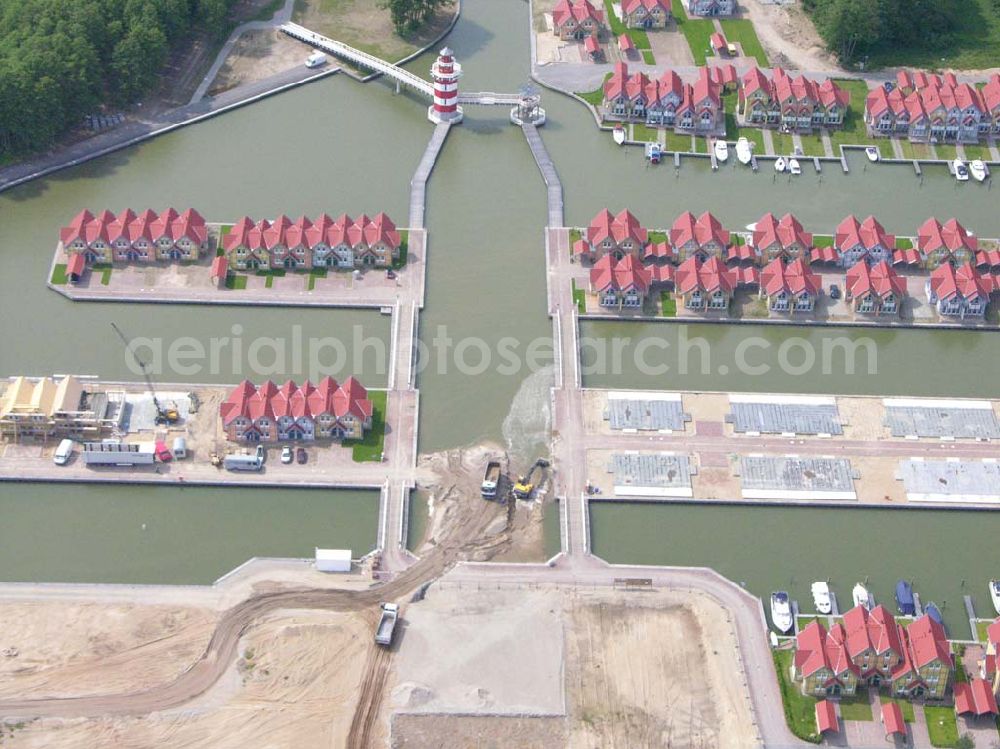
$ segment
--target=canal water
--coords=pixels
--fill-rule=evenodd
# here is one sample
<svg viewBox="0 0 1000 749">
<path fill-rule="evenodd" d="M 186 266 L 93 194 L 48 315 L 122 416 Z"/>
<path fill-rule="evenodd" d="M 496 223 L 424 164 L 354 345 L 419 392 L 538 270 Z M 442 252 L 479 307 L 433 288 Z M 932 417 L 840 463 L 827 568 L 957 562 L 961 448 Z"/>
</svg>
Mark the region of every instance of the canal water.
<svg viewBox="0 0 1000 749">
<path fill-rule="evenodd" d="M 385 340 L 389 319 L 370 312 L 70 303 L 42 287 L 58 228 L 81 208 L 197 207 L 210 220 L 260 215 L 387 211 L 404 225 L 410 178 L 431 133 L 424 101 L 394 93 L 384 82 L 361 85 L 343 76 L 334 76 L 0 196 L 0 254 L 6 262 L 0 292 L 10 323 L 0 331 L 0 374 L 71 372 L 133 378 L 108 323 L 116 319 L 132 337 L 227 336 L 238 323 L 247 347 L 254 336 L 287 339 L 331 336 L 362 335 Z M 508 124 L 505 109 L 468 108 L 464 124 L 453 129 L 429 183 L 427 223 L 431 238 L 427 302 L 419 333 L 428 355 L 419 376 L 421 395 L 420 450 L 427 452 L 493 438 L 525 457 L 540 449 L 548 404 L 551 328 L 545 313 L 543 229 L 545 214 L 543 183 L 520 131 Z M 552 92 L 543 93 L 549 120 L 541 132 L 563 181 L 568 223 L 584 225 L 600 207 L 631 207 L 647 225 L 667 225 L 681 210 L 711 210 L 727 225 L 742 226 L 767 211 L 793 211 L 812 231 L 827 232 L 848 212 L 877 213 L 889 230 L 910 233 L 927 215 L 956 216 L 984 236 L 1000 234 L 996 195 L 975 183 L 959 187 L 938 167 L 918 181 L 908 166 L 871 168 L 853 158 L 850 176 L 828 163 L 820 177 L 809 170 L 796 182 L 729 168 L 712 174 L 705 163 L 687 159 L 676 174 L 670 165 L 648 170 L 638 152 L 616 148 L 579 103 Z M 750 378 L 717 371 L 644 375 L 636 369 L 586 379 L 587 384 L 611 386 L 996 395 L 996 379 L 980 375 L 997 370 L 997 346 L 992 335 L 915 331 L 886 334 L 880 341 L 878 374 Z M 467 0 L 449 42 L 464 67 L 463 90 L 515 90 L 528 80 L 527 5 L 516 0 Z M 66 537 L 36 530 L 50 524 L 69 529 L 78 510 L 70 499 L 87 496 L 87 489 L 1 486 L 3 498 L 24 509 L 4 524 L 4 536 L 35 536 L 34 553 L 0 564 L 0 579 L 60 577 L 45 558 L 63 553 Z M 184 553 L 199 581 L 217 575 L 215 554 L 245 554 L 234 534 L 221 533 L 205 544 L 185 543 Z M 211 492 L 200 502 L 180 502 L 178 490 L 159 488 L 144 501 L 168 507 L 178 527 L 195 527 L 216 502 Z M 688 331 L 711 338 L 722 352 L 753 332 L 777 345 L 798 331 L 697 326 Z M 251 374 L 245 357 L 191 374 L 163 372 L 164 381 L 230 382 Z M 125 578 L 133 561 L 106 554 L 108 544 L 90 543 L 79 552 L 92 561 L 77 574 L 97 580 L 118 564 Z M 593 337 L 661 338 L 681 326 L 598 324 L 582 328 Z M 287 516 L 287 505 L 271 490 L 240 493 L 256 506 L 262 538 L 271 524 Z M 344 367 L 375 386 L 386 382 L 370 352 Z M 939 522 L 955 537 L 971 524 L 996 526 L 992 517 L 947 514 Z M 144 558 L 167 560 L 177 552 L 177 537 L 144 546 Z M 266 372 L 271 377 L 303 377 L 309 367 L 286 358 Z M 95 527 L 116 527 L 110 506 L 88 502 Z M 238 502 L 221 505 L 234 528 L 244 523 Z M 359 527 L 354 547 L 370 546 L 375 534 Z M 342 493 L 326 492 L 324 507 L 336 514 Z M 409 67 L 425 76 L 433 55 L 425 55 Z M 952 565 L 936 553 L 918 565 Z M 726 525 L 728 508 L 705 508 Z M 302 553 L 288 538 L 287 554 Z"/>
<path fill-rule="evenodd" d="M 816 580 L 828 580 L 843 612 L 852 606 L 851 591 L 857 581 L 867 582 L 877 601 L 895 612 L 894 590 L 897 579 L 910 579 L 923 603 L 934 602 L 941 608 L 950 637 L 968 640 L 971 636 L 962 596 L 972 594 L 979 617 L 995 616 L 986 585 L 999 574 L 996 550 L 997 525 L 991 514 L 949 511 L 871 509 L 732 507 L 591 502 L 592 551 L 612 563 L 708 566 L 766 599 L 772 590 L 788 590 L 803 612 L 814 612 L 809 585 Z"/>
</svg>

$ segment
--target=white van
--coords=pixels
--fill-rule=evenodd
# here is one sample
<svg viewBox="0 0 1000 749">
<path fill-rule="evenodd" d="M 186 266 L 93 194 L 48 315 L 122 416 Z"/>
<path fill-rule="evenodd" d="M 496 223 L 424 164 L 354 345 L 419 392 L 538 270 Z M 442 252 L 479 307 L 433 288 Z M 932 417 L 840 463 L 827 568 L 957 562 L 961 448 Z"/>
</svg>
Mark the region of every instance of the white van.
<svg viewBox="0 0 1000 749">
<path fill-rule="evenodd" d="M 326 63 L 327 59 L 324 53 L 319 52 L 315 52 L 308 57 L 305 64 L 307 68 L 316 68 L 321 66 Z"/>
<path fill-rule="evenodd" d="M 74 443 L 72 439 L 63 439 L 56 448 L 53 458 L 55 464 L 61 466 L 66 465 L 72 456 Z"/>
</svg>

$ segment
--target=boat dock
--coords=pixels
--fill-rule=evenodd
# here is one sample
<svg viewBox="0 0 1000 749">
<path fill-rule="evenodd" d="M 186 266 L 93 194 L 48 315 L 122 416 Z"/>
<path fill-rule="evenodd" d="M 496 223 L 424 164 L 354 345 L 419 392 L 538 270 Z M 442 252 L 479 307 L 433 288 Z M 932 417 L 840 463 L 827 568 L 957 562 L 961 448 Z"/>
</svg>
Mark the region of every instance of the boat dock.
<svg viewBox="0 0 1000 749">
<path fill-rule="evenodd" d="M 409 210 L 409 227 L 424 229 L 424 224 L 426 200 L 426 185 L 452 124 L 449 120 L 436 124 L 434 132 L 428 143 L 423 156 L 411 180 L 411 188 Z"/>
<path fill-rule="evenodd" d="M 841 615 L 840 612 L 838 599 L 836 593 L 831 588 L 830 592 L 831 608 L 831 617 L 838 617 Z"/>
<path fill-rule="evenodd" d="M 978 642 L 977 619 L 971 594 L 969 595 L 964 595 L 963 598 L 965 607 L 969 622 L 971 633 L 971 641 Z"/>
<path fill-rule="evenodd" d="M 548 225 L 552 227 L 563 227 L 563 196 L 561 184 L 558 175 L 535 125 L 525 121 L 521 126 L 533 156 L 544 180 L 547 190 Z"/>
</svg>

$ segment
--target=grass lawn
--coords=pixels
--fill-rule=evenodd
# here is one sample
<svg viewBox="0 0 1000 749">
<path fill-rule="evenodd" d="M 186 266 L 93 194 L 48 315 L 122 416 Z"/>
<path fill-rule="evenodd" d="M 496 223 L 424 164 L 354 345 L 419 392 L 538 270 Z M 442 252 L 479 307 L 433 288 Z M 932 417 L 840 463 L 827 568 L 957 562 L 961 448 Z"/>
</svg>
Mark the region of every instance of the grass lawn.
<svg viewBox="0 0 1000 749">
<path fill-rule="evenodd" d="M 832 247 L 834 242 L 834 237 L 831 235 L 817 235 L 819 234 L 813 236 L 813 243 L 814 247 Z"/>
<path fill-rule="evenodd" d="M 666 130 L 666 150 L 671 151 L 675 151 L 683 153 L 689 153 L 692 151 L 691 136 L 688 134 L 680 134 L 676 133 L 671 130 Z"/>
<path fill-rule="evenodd" d="M 345 440 L 343 444 L 352 447 L 354 462 L 381 462 L 384 444 L 387 395 L 386 391 L 369 391 L 368 396 L 372 403 L 373 408 L 372 427 L 362 440 Z"/>
<path fill-rule="evenodd" d="M 232 290 L 242 290 L 246 288 L 247 282 L 247 276 L 244 274 L 240 274 L 230 273 L 227 277 L 225 283 L 225 288 Z"/>
<path fill-rule="evenodd" d="M 68 283 L 68 278 L 66 272 L 67 264 L 56 264 L 53 268 L 52 275 L 50 281 L 53 285 L 64 285 Z"/>
<path fill-rule="evenodd" d="M 265 280 L 265 288 L 272 288 L 273 286 L 274 275 L 268 274 Z"/>
<path fill-rule="evenodd" d="M 988 147 L 984 145 L 976 144 L 972 145 L 965 145 L 964 150 L 967 160 L 977 160 L 990 161 L 992 158 Z"/>
<path fill-rule="evenodd" d="M 694 137 L 695 152 L 704 154 L 708 154 L 708 139 L 705 137 L 699 137 Z"/>
<path fill-rule="evenodd" d="M 614 12 L 612 0 L 604 0 L 605 12 L 611 31 L 617 37 L 626 32 L 626 28 L 623 22 Z M 647 42 L 647 47 L 649 46 Z"/>
<path fill-rule="evenodd" d="M 924 143 L 913 143 L 905 139 L 900 140 L 903 153 L 905 158 L 913 160 L 927 160 L 931 158 L 931 154 L 929 146 Z"/>
<path fill-rule="evenodd" d="M 855 696 L 841 698 L 839 705 L 842 718 L 845 720 L 858 721 L 873 721 L 873 713 L 871 704 L 867 701 L 867 695 L 855 695 Z"/>
<path fill-rule="evenodd" d="M 889 703 L 894 703 L 899 705 L 905 723 L 914 723 L 915 719 L 913 703 L 909 700 L 898 698 L 892 698 L 883 696 L 880 701 L 884 704 Z"/>
<path fill-rule="evenodd" d="M 96 263 L 91 266 L 92 272 L 101 271 L 101 284 L 106 286 L 110 284 L 113 268 L 110 264 L 102 263 Z"/>
<path fill-rule="evenodd" d="M 987 643 L 987 630 L 993 621 L 991 620 L 976 621 L 977 638 L 980 642 Z"/>
<path fill-rule="evenodd" d="M 650 65 L 655 65 L 655 58 L 651 50 L 640 50 L 644 63 Z"/>
<path fill-rule="evenodd" d="M 794 143 L 791 134 L 782 133 L 772 129 L 772 141 L 775 154 L 787 156 L 792 154 L 794 150 Z"/>
<path fill-rule="evenodd" d="M 641 123 L 636 123 L 632 125 L 632 139 L 643 142 L 653 142 L 658 141 L 658 129 Z"/>
<path fill-rule="evenodd" d="M 604 83 L 610 78 L 612 74 L 608 73 L 603 80 L 601 85 L 594 90 L 589 92 L 576 92 L 576 95 L 588 103 L 595 107 L 597 107 L 601 105 L 603 101 L 603 91 Z"/>
<path fill-rule="evenodd" d="M 677 306 L 676 301 L 668 291 L 661 292 L 661 316 L 666 317 L 676 317 Z"/>
<path fill-rule="evenodd" d="M 397 35 L 390 20 L 389 10 L 380 3 L 372 0 L 295 0 L 293 20 L 311 29 L 386 60 L 396 61 L 411 54 L 440 35 L 452 20 L 455 10 L 453 3 L 438 9 L 429 22 L 413 33 Z"/>
<path fill-rule="evenodd" d="M 754 29 L 752 22 L 747 19 L 722 19 L 720 23 L 727 41 L 733 43 L 739 43 L 745 56 L 755 58 L 760 67 L 770 67 L 770 63 Z"/>
<path fill-rule="evenodd" d="M 815 706 L 816 700 L 803 694 L 791 680 L 790 669 L 794 655 L 794 650 L 774 650 L 773 654 L 786 720 L 791 732 L 801 739 L 816 744 L 820 743 L 820 738 L 816 733 Z"/>
<path fill-rule="evenodd" d="M 825 156 L 825 150 L 821 135 L 815 134 L 801 135 L 802 149 L 806 156 L 816 156 L 821 157 Z"/>
<path fill-rule="evenodd" d="M 845 79 L 836 79 L 835 83 L 850 94 L 850 102 L 847 110 L 843 127 L 831 131 L 831 140 L 836 154 L 838 145 L 870 144 L 872 140 L 867 136 L 864 120 L 864 112 L 865 102 L 869 89 L 864 81 Z"/>
<path fill-rule="evenodd" d="M 951 161 L 957 157 L 957 150 L 954 144 L 935 144 L 934 148 L 938 159 L 943 159 Z"/>
<path fill-rule="evenodd" d="M 648 241 L 653 244 L 666 242 L 668 235 L 666 231 L 650 230 L 647 234 Z"/>
<path fill-rule="evenodd" d="M 317 278 L 325 278 L 327 275 L 327 268 L 316 268 L 309 271 L 307 286 L 308 291 L 314 290 Z"/>
<path fill-rule="evenodd" d="M 580 314 L 586 314 L 586 294 L 584 290 L 578 289 L 574 280 L 571 281 L 572 287 L 572 296 Z"/>
<path fill-rule="evenodd" d="M 897 237 L 896 242 L 896 248 L 902 250 L 907 250 L 913 248 L 913 243 L 910 238 L 902 237 Z"/>
<path fill-rule="evenodd" d="M 262 277 L 269 277 L 278 276 L 283 277 L 286 273 L 285 269 L 281 268 L 277 268 L 275 269 L 259 269 L 255 271 L 255 275 Z"/>
<path fill-rule="evenodd" d="M 672 12 L 679 29 L 684 35 L 691 50 L 694 60 L 694 64 L 700 66 L 705 64 L 706 57 L 713 56 L 711 48 L 710 38 L 714 31 L 714 26 L 712 20 L 702 19 L 692 19 L 688 17 L 680 0 L 672 0 Z"/>
<path fill-rule="evenodd" d="M 949 706 L 924 706 L 924 712 L 931 744 L 935 747 L 954 747 L 959 737 L 955 713 L 953 708 Z"/>
</svg>

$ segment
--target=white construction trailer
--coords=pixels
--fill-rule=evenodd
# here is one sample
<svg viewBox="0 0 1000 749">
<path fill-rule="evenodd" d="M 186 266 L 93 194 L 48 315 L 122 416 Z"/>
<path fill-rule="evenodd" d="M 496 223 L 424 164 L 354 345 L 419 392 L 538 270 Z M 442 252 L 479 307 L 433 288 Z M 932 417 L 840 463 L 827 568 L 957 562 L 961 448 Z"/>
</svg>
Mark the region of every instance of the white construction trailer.
<svg viewBox="0 0 1000 749">
<path fill-rule="evenodd" d="M 323 572 L 351 572 L 352 551 L 349 549 L 327 549 L 315 548 L 315 565 L 317 570 Z"/>
</svg>

